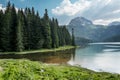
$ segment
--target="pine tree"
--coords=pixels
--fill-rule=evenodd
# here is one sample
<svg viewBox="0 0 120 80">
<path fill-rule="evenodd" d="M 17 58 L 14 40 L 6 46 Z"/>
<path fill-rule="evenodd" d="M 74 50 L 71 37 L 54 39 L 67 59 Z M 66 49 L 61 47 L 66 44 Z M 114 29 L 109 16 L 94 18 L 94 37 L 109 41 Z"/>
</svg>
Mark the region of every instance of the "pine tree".
<svg viewBox="0 0 120 80">
<path fill-rule="evenodd" d="M 71 45 L 71 37 L 67 29 L 66 30 L 66 26 L 63 26 L 65 38 L 65 41 L 66 45 Z"/>
<path fill-rule="evenodd" d="M 24 23 L 24 18 L 22 10 L 20 11 L 19 9 L 18 14 L 18 24 L 16 30 L 16 49 L 15 47 L 16 51 L 23 51 L 24 47 L 23 42 L 23 27 L 25 26 Z"/>
<path fill-rule="evenodd" d="M 35 25 L 36 27 L 34 37 L 35 35 L 35 48 L 38 49 L 42 48 L 43 47 L 44 39 L 42 32 L 41 20 L 38 12 L 37 13 L 35 16 Z"/>
<path fill-rule="evenodd" d="M 51 36 L 50 26 L 49 21 L 50 23 L 48 14 L 47 9 L 45 9 L 45 13 L 43 19 L 43 24 L 42 22 L 43 26 L 42 27 L 44 39 L 45 40 L 43 46 L 45 48 L 51 48 L 52 43 Z"/>
<path fill-rule="evenodd" d="M 26 45 L 26 49 L 30 49 L 28 50 L 32 49 L 32 28 L 33 30 L 32 25 L 32 14 L 30 8 L 28 8 L 26 12 L 27 14 L 26 15 L 26 19 L 27 23 L 26 30 L 27 34 L 26 39 L 27 44 Z"/>
<path fill-rule="evenodd" d="M 51 32 L 52 44 L 52 48 L 57 48 L 59 46 L 58 35 L 58 31 L 57 33 L 58 26 L 56 20 L 53 18 L 51 22 Z"/>
<path fill-rule="evenodd" d="M 16 51 L 16 46 L 17 48 L 16 44 L 16 40 L 17 36 L 16 32 L 17 28 L 18 24 L 17 26 L 18 22 L 17 24 L 18 20 L 17 22 L 18 18 L 17 20 L 17 15 L 14 5 L 14 3 L 11 8 L 11 17 L 10 26 L 11 30 L 10 35 L 10 43 L 11 49 L 12 51 Z"/>
<path fill-rule="evenodd" d="M 75 46 L 75 40 L 74 33 L 74 29 L 72 27 L 72 45 Z"/>
<path fill-rule="evenodd" d="M 25 10 L 23 14 L 24 21 L 22 22 L 24 22 L 23 31 L 23 41 L 24 49 L 27 50 L 28 50 L 28 41 L 29 43 L 28 37 L 29 33 L 28 28 L 28 23 L 27 18 L 28 20 L 27 16 L 28 18 L 28 8 L 25 8 Z"/>
<path fill-rule="evenodd" d="M 71 45 L 72 44 L 71 39 L 71 37 L 69 33 L 65 26 L 59 26 L 58 23 L 57 19 L 54 19 L 54 18 L 51 20 L 48 15 L 47 9 L 45 9 L 45 13 L 43 17 L 44 18 L 40 18 L 39 13 L 35 13 L 33 6 L 32 9 L 28 8 L 27 7 L 23 13 L 23 11 L 22 9 L 17 12 L 16 11 L 13 3 L 12 7 L 9 1 L 6 9 L 4 14 L 1 10 L 0 13 L 0 51 L 19 51 L 35 49 L 46 48 L 56 48 L 60 46 L 69 45 Z M 74 40 L 74 34 L 72 37 L 73 37 L 72 40 Z"/>
<path fill-rule="evenodd" d="M 59 46 L 59 42 L 58 31 L 58 21 L 59 20 L 55 19 L 55 40 L 56 48 L 60 47 Z"/>
<path fill-rule="evenodd" d="M 2 33 L 1 38 L 1 42 L 3 51 L 11 51 L 11 47 L 10 43 L 11 35 L 10 36 L 11 30 L 11 25 L 10 27 L 11 23 L 11 5 L 9 1 L 5 12 L 3 21 L 4 23 L 3 22 L 3 27 L 1 31 L 1 35 Z"/>
<path fill-rule="evenodd" d="M 0 51 L 2 51 L 2 32 L 1 34 L 3 26 L 3 21 L 4 15 L 2 10 L 0 10 Z"/>
<path fill-rule="evenodd" d="M 60 26 L 59 29 L 59 34 L 58 32 L 59 37 L 58 35 L 59 39 L 59 44 L 60 46 L 64 46 L 66 43 L 65 42 L 65 38 L 63 26 Z"/>
<path fill-rule="evenodd" d="M 58 37 L 58 42 L 59 46 L 62 46 L 62 42 L 61 35 L 61 29 L 59 25 L 57 30 L 59 31 L 57 31 Z"/>
</svg>

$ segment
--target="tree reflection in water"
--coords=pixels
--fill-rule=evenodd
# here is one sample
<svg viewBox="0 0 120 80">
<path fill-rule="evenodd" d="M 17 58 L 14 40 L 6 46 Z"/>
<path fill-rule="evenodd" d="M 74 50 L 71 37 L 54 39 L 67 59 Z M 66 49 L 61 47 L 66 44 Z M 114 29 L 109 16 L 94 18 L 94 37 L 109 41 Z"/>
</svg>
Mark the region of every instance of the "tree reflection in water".
<svg viewBox="0 0 120 80">
<path fill-rule="evenodd" d="M 74 57 L 75 53 L 75 49 L 72 49 L 68 50 L 54 52 L 49 52 L 37 53 L 23 54 L 0 54 L 0 59 L 28 59 L 32 61 L 39 61 L 44 63 L 59 64 L 67 64 L 67 62 L 72 58 L 70 57 Z"/>
</svg>

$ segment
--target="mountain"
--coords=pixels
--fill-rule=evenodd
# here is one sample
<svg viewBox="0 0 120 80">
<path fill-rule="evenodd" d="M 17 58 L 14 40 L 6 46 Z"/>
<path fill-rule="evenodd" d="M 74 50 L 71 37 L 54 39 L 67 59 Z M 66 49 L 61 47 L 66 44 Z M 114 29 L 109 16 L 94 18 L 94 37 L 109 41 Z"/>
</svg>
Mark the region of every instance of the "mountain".
<svg viewBox="0 0 120 80">
<path fill-rule="evenodd" d="M 87 39 L 89 39 L 91 38 L 87 36 L 91 36 L 88 34 L 93 33 L 92 31 L 94 30 L 91 30 L 97 26 L 94 26 L 92 22 L 89 20 L 82 17 L 78 17 L 73 19 L 72 19 L 68 26 L 68 29 L 71 34 L 72 27 L 73 28 L 74 28 L 76 38 L 77 37 L 83 37 Z M 89 27 L 88 28 L 88 26 L 89 26 Z M 86 32 L 87 32 L 87 33 L 86 34 Z"/>
<path fill-rule="evenodd" d="M 77 17 L 73 19 L 70 21 L 70 22 L 67 27 L 70 33 L 71 33 L 73 27 L 74 31 L 75 37 L 78 37 L 88 40 L 92 41 L 91 40 L 95 42 L 102 42 L 106 40 L 115 36 L 120 35 L 120 22 L 113 22 L 108 25 L 109 26 L 99 25 L 95 25 L 92 23 L 93 22 L 83 17 Z M 78 40 L 77 41 L 78 43 Z"/>
<path fill-rule="evenodd" d="M 73 19 L 72 19 L 69 25 L 75 26 L 80 25 L 82 26 L 91 25 L 93 24 L 91 21 L 83 17 L 77 17 Z"/>
<path fill-rule="evenodd" d="M 101 39 L 101 34 L 99 33 L 104 32 L 104 30 L 105 26 L 101 25 L 95 25 L 92 23 L 93 22 L 85 18 L 81 17 L 77 17 L 73 19 L 72 19 L 67 27 L 70 33 L 71 33 L 72 28 L 73 28 L 75 33 L 74 33 L 76 37 L 81 37 L 89 40 L 98 41 L 99 39 L 100 37 Z"/>
<path fill-rule="evenodd" d="M 115 36 L 108 38 L 105 40 L 103 41 L 106 42 L 120 42 L 120 35 L 116 35 L 118 36 Z"/>
<path fill-rule="evenodd" d="M 113 26 L 120 25 L 120 22 L 116 21 L 115 21 L 111 23 L 107 26 Z"/>
<path fill-rule="evenodd" d="M 80 37 L 76 37 L 75 40 L 76 45 L 86 46 L 88 44 L 86 43 L 91 43 L 92 41 L 91 40 Z"/>
</svg>

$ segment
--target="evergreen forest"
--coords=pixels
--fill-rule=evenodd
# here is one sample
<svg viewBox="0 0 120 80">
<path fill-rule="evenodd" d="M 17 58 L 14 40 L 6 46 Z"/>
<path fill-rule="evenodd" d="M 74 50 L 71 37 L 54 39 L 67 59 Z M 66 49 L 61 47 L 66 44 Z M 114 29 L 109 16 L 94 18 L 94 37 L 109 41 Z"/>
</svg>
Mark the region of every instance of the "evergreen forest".
<svg viewBox="0 0 120 80">
<path fill-rule="evenodd" d="M 66 30 L 66 26 L 60 26 L 57 19 L 53 18 L 51 19 L 49 18 L 47 9 L 45 9 L 45 13 L 44 14 L 41 18 L 37 10 L 36 12 L 32 6 L 31 10 L 30 8 L 20 9 L 17 11 L 15 8 L 14 4 L 11 4 L 9 1 L 4 12 L 2 9 L 0 12 L 0 50 L 1 52 L 14 51 L 20 52 L 21 51 L 28 50 L 41 49 L 43 48 L 48 49 L 53 48 L 57 48 L 61 46 L 68 45 L 72 45 L 72 41 L 73 41 L 67 29 Z"/>
</svg>

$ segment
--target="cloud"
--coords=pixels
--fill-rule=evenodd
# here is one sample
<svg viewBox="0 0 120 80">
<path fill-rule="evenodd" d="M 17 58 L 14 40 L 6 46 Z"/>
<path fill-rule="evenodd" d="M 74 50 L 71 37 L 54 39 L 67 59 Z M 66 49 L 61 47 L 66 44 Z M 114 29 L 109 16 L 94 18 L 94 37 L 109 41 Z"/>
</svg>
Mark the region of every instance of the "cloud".
<svg viewBox="0 0 120 80">
<path fill-rule="evenodd" d="M 107 25 L 112 22 L 116 21 L 120 21 L 120 18 L 114 18 L 116 19 L 111 18 L 113 19 L 105 19 L 107 20 L 103 19 L 99 19 L 92 22 L 97 25 L 104 24 L 102 25 Z"/>
<path fill-rule="evenodd" d="M 101 0 L 75 0 L 77 1 L 73 3 L 69 0 L 63 0 L 60 4 L 60 5 L 53 9 L 52 8 L 52 13 L 56 15 L 66 15 L 71 16 L 75 15 L 79 13 L 82 13 L 90 9 L 92 9 L 96 12 L 101 9 L 105 7 L 104 6 L 108 5 L 113 1 L 111 0 L 103 0 L 105 1 Z"/>
<path fill-rule="evenodd" d="M 78 16 L 82 16 L 87 18 L 95 22 L 96 23 L 106 24 L 110 23 L 110 22 L 115 20 L 120 21 L 119 19 L 120 17 L 120 4 L 119 6 L 120 0 L 77 0 L 73 3 L 69 0 L 63 0 L 60 4 L 53 9 L 52 10 L 52 14 L 54 14 L 58 19 L 58 20 L 62 21 L 59 23 L 63 24 L 61 23 L 67 23 L 73 18 Z M 62 18 L 66 16 L 67 18 L 66 17 L 65 22 Z"/>
<path fill-rule="evenodd" d="M 90 1 L 82 0 L 76 1 L 75 3 L 71 3 L 71 1 L 69 0 L 63 0 L 61 4 L 59 5 L 61 6 L 58 6 L 54 9 L 52 9 L 52 13 L 56 15 L 65 15 L 72 16 L 76 14 L 80 11 L 83 11 L 90 6 Z"/>
<path fill-rule="evenodd" d="M 106 5 L 107 5 L 113 1 L 111 0 L 107 0 L 105 4 Z"/>
<path fill-rule="evenodd" d="M 117 14 L 115 13 L 120 13 L 120 9 L 116 10 L 111 13 Z"/>
<path fill-rule="evenodd" d="M 3 7 L 3 4 L 0 4 L 0 11 L 1 9 L 4 13 L 6 9 L 6 7 Z M 19 8 L 15 7 L 16 12 L 18 12 Z M 23 10 L 24 10 L 24 9 L 23 8 Z"/>
<path fill-rule="evenodd" d="M 0 10 L 2 10 L 4 12 L 6 10 L 5 6 L 4 8 L 2 4 L 0 4 Z"/>
</svg>

